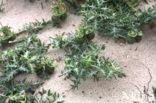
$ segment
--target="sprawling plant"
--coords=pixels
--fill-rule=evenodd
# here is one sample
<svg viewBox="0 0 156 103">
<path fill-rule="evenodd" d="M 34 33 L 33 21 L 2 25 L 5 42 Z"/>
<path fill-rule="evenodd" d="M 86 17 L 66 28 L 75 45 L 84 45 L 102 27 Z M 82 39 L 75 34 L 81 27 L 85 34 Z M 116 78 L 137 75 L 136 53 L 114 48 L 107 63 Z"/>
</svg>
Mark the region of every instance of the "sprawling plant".
<svg viewBox="0 0 156 103">
<path fill-rule="evenodd" d="M 58 0 L 58 2 L 54 2 L 53 0 L 51 7 L 52 11 L 52 20 L 54 25 L 58 26 L 60 22 L 60 21 L 65 19 L 67 15 L 66 12 L 67 12 L 65 6 L 64 2 L 61 1 L 63 0 Z"/>
<path fill-rule="evenodd" d="M 43 83 L 39 82 L 27 82 L 25 78 L 24 80 L 18 81 L 14 81 L 14 80 L 7 83 L 2 83 L 1 81 L 0 86 L 0 103 L 6 103 L 8 101 L 10 103 L 26 103 L 26 93 L 29 92 L 32 94 L 36 91 L 33 90 L 35 89 Z"/>
<path fill-rule="evenodd" d="M 10 27 L 8 26 L 2 26 L 0 29 L 0 48 L 2 48 L 8 45 L 10 41 L 11 41 L 15 40 L 16 36 L 17 35 L 13 32 L 12 32 Z"/>
<path fill-rule="evenodd" d="M 42 90 L 42 91 L 35 92 L 35 89 L 44 83 L 38 82 L 27 82 L 25 79 L 21 81 L 16 81 L 16 83 L 13 81 L 12 81 L 7 84 L 1 84 L 0 87 L 0 92 L 1 90 L 0 97 L 0 103 L 61 103 L 65 102 L 63 100 L 59 100 L 60 96 L 60 94 L 55 92 L 53 93 L 49 90 L 47 91 L 43 89 Z"/>
<path fill-rule="evenodd" d="M 41 43 L 40 39 L 36 38 L 37 37 L 33 35 L 26 38 L 25 42 L 22 43 L 13 48 L 9 48 L 8 50 L 3 52 L 0 56 L 0 62 L 2 66 L 3 80 L 3 81 L 7 82 L 12 80 L 17 75 L 21 73 L 35 73 L 39 76 L 43 78 L 47 78 L 49 75 L 53 73 L 55 67 L 52 60 L 49 60 L 49 59 L 45 57 L 45 55 L 47 52 L 50 45 L 46 45 L 42 43 Z"/>
<path fill-rule="evenodd" d="M 149 24 L 147 23 L 154 24 L 155 26 L 156 22 L 156 5 L 152 5 L 154 6 L 148 8 L 147 10 L 143 9 L 139 9 L 136 14 L 138 18 L 138 21 L 142 24 Z"/>
<path fill-rule="evenodd" d="M 62 35 L 55 35 L 57 36 L 53 38 L 53 42 L 52 43 L 54 48 L 61 48 L 65 49 L 66 53 L 65 66 L 64 72 L 63 70 L 62 75 L 65 75 L 65 79 L 71 79 L 73 83 L 72 85 L 72 89 L 78 88 L 81 79 L 85 80 L 89 78 L 99 79 L 98 73 L 102 74 L 105 78 L 107 81 L 110 77 L 111 78 L 116 75 L 117 75 L 120 77 L 125 77 L 125 75 L 122 70 L 122 68 L 113 61 L 108 59 L 103 56 L 99 56 L 100 51 L 103 50 L 104 50 L 105 46 L 103 45 L 98 46 L 96 43 L 91 41 L 94 37 L 94 30 L 92 26 L 91 25 L 87 25 L 83 24 L 85 25 L 81 25 L 78 30 L 77 29 L 73 35 L 69 34 L 71 35 L 66 39 L 63 38 L 65 34 L 64 32 Z"/>
<path fill-rule="evenodd" d="M 143 34 L 141 30 L 140 31 L 140 26 L 145 23 L 149 23 L 150 21 L 155 20 L 156 16 L 156 7 L 154 6 L 146 11 L 147 10 L 142 10 L 140 9 L 138 10 L 135 8 L 136 6 L 141 1 L 139 0 L 99 0 L 86 0 L 85 4 L 81 6 L 83 8 L 81 12 L 83 16 L 85 16 L 84 22 L 93 25 L 94 28 L 102 35 L 109 35 L 113 36 L 113 38 L 117 40 L 118 39 L 122 38 L 126 40 L 127 42 L 131 43 L 140 41 Z"/>
<path fill-rule="evenodd" d="M 44 90 L 44 93 L 40 92 L 41 93 L 35 93 L 34 95 L 35 90 L 34 89 L 44 83 L 40 82 L 29 82 L 25 79 L 21 81 L 18 81 L 14 78 L 19 74 L 27 73 L 38 74 L 36 75 L 43 79 L 47 79 L 54 71 L 55 65 L 53 64 L 53 60 L 51 60 L 45 57 L 46 53 L 47 53 L 48 49 L 51 45 L 50 44 L 46 45 L 39 40 L 35 35 L 29 35 L 28 37 L 24 38 L 24 41 L 13 48 L 9 48 L 5 51 L 1 51 L 0 58 L 1 75 L 0 82 L 0 102 L 5 103 L 55 103 L 57 100 L 59 94 L 55 93 L 51 93 L 50 89 L 48 92 Z M 42 99 L 44 98 L 46 93 L 48 93 L 46 99 Z M 57 103 L 61 103 L 64 101 L 61 101 Z M 52 101 L 51 98 L 51 97 L 53 97 Z M 31 95 L 31 96 L 29 95 L 30 93 Z"/>
</svg>

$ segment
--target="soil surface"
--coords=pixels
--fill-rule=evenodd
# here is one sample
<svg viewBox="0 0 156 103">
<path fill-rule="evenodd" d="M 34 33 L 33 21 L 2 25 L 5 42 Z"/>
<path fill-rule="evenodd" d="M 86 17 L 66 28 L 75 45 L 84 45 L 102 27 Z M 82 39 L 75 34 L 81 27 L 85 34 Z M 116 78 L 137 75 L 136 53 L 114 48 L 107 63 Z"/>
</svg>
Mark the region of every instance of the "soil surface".
<svg viewBox="0 0 156 103">
<path fill-rule="evenodd" d="M 96 41 L 100 44 L 106 44 L 106 49 L 99 54 L 115 60 L 119 64 L 123 67 L 124 72 L 128 75 L 126 78 L 119 79 L 119 78 L 106 81 L 102 78 L 97 82 L 92 80 L 82 81 L 80 87 L 79 85 L 79 90 L 71 91 L 70 89 L 69 91 L 71 82 L 68 80 L 66 80 L 62 77 L 58 77 L 61 73 L 64 68 L 64 64 L 63 60 L 55 63 L 58 64 L 54 74 L 47 80 L 43 86 L 39 88 L 51 89 L 52 91 L 56 91 L 60 93 L 65 93 L 65 98 L 64 96 L 65 103 L 148 103 L 148 99 L 152 99 L 152 97 L 147 97 L 147 93 L 151 94 L 153 85 L 156 87 L 156 28 L 152 28 L 146 25 L 142 28 L 144 34 L 141 42 L 133 44 L 127 44 L 118 42 L 116 43 L 112 38 L 97 36 L 95 37 L 94 41 Z M 38 21 L 43 19 L 48 20 L 52 17 L 50 6 L 51 1 L 45 2 L 45 0 L 37 0 L 33 3 L 31 3 L 27 0 L 4 0 L 4 8 L 5 8 L 4 12 L 0 13 L 0 23 L 3 25 L 7 25 L 11 26 L 14 31 L 17 31 L 22 28 L 25 23 L 33 22 L 37 19 Z M 82 17 L 71 14 L 68 14 L 67 18 L 62 24 L 62 28 L 57 28 L 49 26 L 39 32 L 38 36 L 42 41 L 46 43 L 50 42 L 49 37 L 62 32 L 73 32 L 76 28 L 82 21 Z M 64 51 L 60 50 L 52 49 L 52 47 L 49 51 L 47 56 L 50 58 L 54 58 L 63 57 L 64 59 Z M 155 1 L 148 4 L 142 4 L 141 7 L 146 8 L 150 7 L 152 4 L 156 4 Z M 34 76 L 25 75 L 31 80 L 35 80 L 38 78 Z M 43 8 L 41 7 L 41 3 L 43 4 Z"/>
</svg>

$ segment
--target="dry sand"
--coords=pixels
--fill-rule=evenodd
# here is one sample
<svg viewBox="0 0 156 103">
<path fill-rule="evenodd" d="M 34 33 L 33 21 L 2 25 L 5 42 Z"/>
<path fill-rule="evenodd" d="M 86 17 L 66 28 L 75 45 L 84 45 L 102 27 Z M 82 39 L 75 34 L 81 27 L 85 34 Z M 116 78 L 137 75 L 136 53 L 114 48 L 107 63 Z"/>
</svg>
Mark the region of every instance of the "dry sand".
<svg viewBox="0 0 156 103">
<path fill-rule="evenodd" d="M 148 83 L 150 80 L 150 76 L 149 71 L 152 76 L 151 82 L 149 84 L 149 93 L 151 93 L 152 86 L 156 86 L 156 35 L 156 29 L 152 29 L 148 26 L 144 26 L 143 29 L 144 34 L 143 38 L 141 42 L 130 45 L 130 44 L 115 43 L 111 38 L 106 38 L 98 36 L 93 40 L 96 41 L 100 44 L 104 43 L 106 45 L 106 49 L 100 54 L 115 60 L 119 64 L 123 67 L 124 71 L 127 75 L 127 77 L 122 79 L 112 79 L 106 82 L 102 77 L 99 82 L 95 82 L 92 80 L 82 81 L 81 85 L 79 86 L 79 90 L 70 91 L 70 81 L 68 80 L 64 81 L 63 77 L 58 77 L 61 71 L 64 67 L 64 61 L 57 62 L 58 66 L 55 71 L 55 74 L 51 76 L 51 78 L 45 82 L 45 84 L 40 88 L 44 87 L 46 89 L 51 89 L 52 91 L 56 91 L 60 93 L 64 92 L 66 96 L 64 97 L 65 103 L 148 103 L 146 96 L 144 92 L 144 88 L 148 88 Z M 40 0 L 41 1 L 36 0 L 33 4 L 28 2 L 28 0 L 4 0 L 4 4 L 5 9 L 3 13 L 0 13 L 0 23 L 11 26 L 14 31 L 16 31 L 22 27 L 25 23 L 31 22 L 36 20 L 34 19 L 42 20 L 42 18 L 47 20 L 51 18 L 50 2 L 45 3 L 44 1 Z M 45 43 L 49 42 L 48 36 L 53 36 L 57 33 L 74 31 L 79 24 L 81 23 L 82 17 L 73 15 L 69 13 L 67 20 L 63 23 L 61 28 L 48 27 L 38 33 L 38 37 Z M 48 58 L 56 58 L 60 56 L 64 56 L 64 50 L 58 50 L 50 49 L 48 53 Z M 43 2 L 44 9 L 41 8 L 41 2 Z M 29 79 L 34 79 L 37 77 L 29 77 Z M 144 7 L 149 7 L 149 5 L 144 5 Z M 152 97 L 148 98 L 152 100 Z M 150 3 L 150 5 L 152 4 L 154 3 Z"/>
</svg>

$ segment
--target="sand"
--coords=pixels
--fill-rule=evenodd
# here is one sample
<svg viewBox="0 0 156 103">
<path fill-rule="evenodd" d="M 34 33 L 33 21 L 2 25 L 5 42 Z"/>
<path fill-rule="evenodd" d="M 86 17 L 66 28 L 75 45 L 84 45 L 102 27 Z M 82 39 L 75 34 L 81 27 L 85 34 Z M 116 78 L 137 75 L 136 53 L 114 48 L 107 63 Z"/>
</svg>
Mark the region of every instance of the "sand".
<svg viewBox="0 0 156 103">
<path fill-rule="evenodd" d="M 145 95 L 144 90 L 148 88 L 149 83 L 149 87 L 148 94 L 152 92 L 151 90 L 153 86 L 156 86 L 156 45 L 156 38 L 155 34 L 156 32 L 156 28 L 152 29 L 147 25 L 142 28 L 144 35 L 142 41 L 138 43 L 132 44 L 115 43 L 113 39 L 107 37 L 103 37 L 96 35 L 94 41 L 96 41 L 100 44 L 106 44 L 106 49 L 99 54 L 115 60 L 119 64 L 123 67 L 124 72 L 127 74 L 127 78 L 117 79 L 113 79 L 106 81 L 102 78 L 97 83 L 92 80 L 82 81 L 80 86 L 78 90 L 72 91 L 69 90 L 70 88 L 71 81 L 67 80 L 65 81 L 63 77 L 57 77 L 61 74 L 61 70 L 63 70 L 65 65 L 63 61 L 57 62 L 58 65 L 56 69 L 54 74 L 45 83 L 41 88 L 50 89 L 53 91 L 56 91 L 60 93 L 65 92 L 65 98 L 64 96 L 65 103 L 148 103 L 148 100 Z M 34 19 L 41 20 L 43 19 L 47 20 L 51 18 L 50 2 L 45 2 L 44 0 L 40 0 L 40 1 L 36 0 L 33 4 L 28 2 L 28 0 L 4 0 L 4 7 L 5 9 L 3 13 L 0 13 L 0 23 L 3 25 L 7 25 L 11 26 L 14 31 L 20 30 L 25 23 L 36 21 Z M 39 32 L 38 36 L 43 42 L 48 43 L 50 38 L 48 37 L 53 36 L 57 33 L 74 31 L 79 24 L 81 23 L 82 17 L 71 14 L 68 14 L 68 16 L 64 23 L 62 24 L 62 28 L 57 28 L 49 26 Z M 64 51 L 60 50 L 52 49 L 52 47 L 49 51 L 47 56 L 50 58 L 56 58 L 60 56 L 64 58 Z M 147 5 L 141 5 L 146 8 L 155 3 L 155 1 Z M 30 75 L 29 79 L 35 80 L 37 77 L 31 77 Z M 42 1 L 44 9 L 41 8 L 41 3 Z M 150 96 L 149 99 L 153 99 Z"/>
</svg>

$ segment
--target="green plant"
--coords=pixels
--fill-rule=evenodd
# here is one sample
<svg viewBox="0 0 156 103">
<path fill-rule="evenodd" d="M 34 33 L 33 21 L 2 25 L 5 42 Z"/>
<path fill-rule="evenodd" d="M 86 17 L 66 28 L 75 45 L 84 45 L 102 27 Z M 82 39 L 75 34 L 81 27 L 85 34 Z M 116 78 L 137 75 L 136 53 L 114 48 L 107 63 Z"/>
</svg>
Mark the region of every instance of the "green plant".
<svg viewBox="0 0 156 103">
<path fill-rule="evenodd" d="M 49 90 L 47 91 L 43 89 L 41 90 L 43 91 L 33 94 L 35 95 L 31 95 L 27 103 L 65 103 L 63 102 L 65 101 L 61 100 L 62 101 L 58 100 L 60 98 L 60 94 L 55 92 L 53 93 Z M 47 96 L 46 97 L 46 98 L 43 97 Z"/>
<path fill-rule="evenodd" d="M 104 45 L 99 46 L 94 42 L 90 41 L 94 38 L 94 31 L 92 26 L 90 25 L 81 25 L 78 30 L 77 29 L 73 35 L 69 34 L 70 36 L 66 39 L 64 39 L 64 37 L 65 33 L 64 33 L 61 35 L 56 35 L 56 37 L 54 37 L 52 43 L 54 48 L 62 48 L 66 51 L 65 66 L 64 71 L 62 71 L 62 75 L 65 75 L 65 79 L 71 79 L 72 83 L 73 82 L 71 90 L 72 89 L 78 88 L 81 79 L 85 80 L 89 78 L 93 78 L 98 80 L 99 77 L 98 74 L 102 74 L 105 79 L 108 80 L 108 79 L 114 77 L 112 76 L 118 75 L 118 77 L 125 77 L 125 75 L 122 70 L 122 68 L 113 61 L 108 59 L 103 56 L 99 56 L 100 51 L 105 49 Z"/>
<path fill-rule="evenodd" d="M 2 83 L 1 81 L 0 86 L 0 103 L 5 103 L 8 98 L 9 102 L 10 103 L 26 103 L 24 102 L 18 102 L 21 101 L 25 101 L 26 99 L 26 93 L 29 92 L 34 93 L 34 89 L 38 87 L 44 83 L 38 82 L 27 82 L 25 78 L 24 80 L 20 81 L 16 81 L 14 80 L 7 83 Z"/>
<path fill-rule="evenodd" d="M 17 75 L 23 73 L 35 73 L 40 77 L 45 79 L 48 78 L 49 75 L 53 73 L 55 67 L 52 60 L 49 59 L 45 57 L 45 55 L 47 52 L 50 45 L 46 45 L 42 43 L 41 43 L 40 39 L 37 39 L 35 35 L 32 35 L 25 39 L 25 41 L 21 44 L 20 44 L 13 48 L 9 48 L 6 52 L 5 50 L 1 55 L 0 53 L 0 63 L 2 66 L 3 80 L 1 81 L 6 82 L 8 82 L 12 80 Z"/>
<path fill-rule="evenodd" d="M 10 44 L 9 43 L 9 42 L 15 40 L 16 36 L 17 35 L 13 32 L 12 32 L 10 27 L 8 26 L 2 26 L 0 29 L 0 48 L 2 48 Z"/>
<path fill-rule="evenodd" d="M 121 38 L 125 39 L 128 43 L 131 43 L 140 41 L 143 34 L 142 33 L 139 27 L 145 23 L 148 23 L 153 20 L 155 20 L 156 14 L 155 16 L 155 12 L 156 10 L 154 5 L 153 8 L 149 8 L 146 12 L 146 10 L 136 9 L 135 8 L 138 4 L 141 1 L 139 0 L 97 0 L 86 0 L 85 4 L 82 5 L 82 9 L 81 12 L 84 17 L 85 17 L 84 20 L 85 23 L 93 25 L 94 29 L 100 34 L 103 35 L 105 35 L 114 36 L 112 37 L 116 40 Z"/>
<path fill-rule="evenodd" d="M 71 43 L 81 44 L 88 41 L 88 42 L 93 39 L 95 35 L 93 27 L 90 25 L 84 24 L 82 25 L 81 25 L 78 27 L 79 29 L 75 31 L 74 35 L 73 36 L 70 32 L 69 35 L 70 36 L 67 40 L 63 40 L 63 35 L 64 37 L 65 33 L 60 34 L 62 35 L 57 35 L 54 37 L 52 37 L 53 40 L 52 45 L 53 43 L 53 48 L 64 48 L 65 46 L 71 44 L 69 43 L 73 44 Z"/>
<path fill-rule="evenodd" d="M 37 20 L 35 22 L 31 22 L 27 24 L 23 25 L 25 26 L 17 32 L 15 34 L 12 30 L 11 32 L 11 27 L 7 26 L 2 26 L 0 29 L 0 49 L 1 49 L 9 45 L 10 43 L 11 45 L 11 41 L 14 41 L 18 35 L 22 34 L 20 33 L 25 33 L 25 32 L 29 34 L 37 33 L 38 31 L 43 29 L 44 28 L 48 25 L 52 23 L 52 22 L 51 20 L 45 21 L 44 18 L 41 22 Z M 22 41 L 21 39 L 20 41 Z"/>
<path fill-rule="evenodd" d="M 52 20 L 45 21 L 44 18 L 41 22 L 37 20 L 35 22 L 31 22 L 27 24 L 25 24 L 23 28 L 19 30 L 20 31 L 15 34 L 20 34 L 24 32 L 27 32 L 29 34 L 36 33 L 40 30 L 41 30 L 47 26 L 48 25 L 52 23 Z"/>
<path fill-rule="evenodd" d="M 156 5 L 152 5 L 154 6 L 148 8 L 147 10 L 143 9 L 139 9 L 137 13 L 136 12 L 137 16 L 137 17 L 140 23 L 143 24 L 145 24 L 152 23 L 150 24 L 155 23 L 156 25 Z"/>
<path fill-rule="evenodd" d="M 54 25 L 57 26 L 60 22 L 62 20 L 66 19 L 67 16 L 66 11 L 67 13 L 65 6 L 65 4 L 61 1 L 63 0 L 58 0 L 58 2 L 54 2 L 53 0 L 51 7 L 52 11 L 52 20 Z"/>
<path fill-rule="evenodd" d="M 153 92 L 155 98 L 156 96 L 156 88 L 153 87 Z"/>
<path fill-rule="evenodd" d="M 27 82 L 25 79 L 21 81 L 16 81 L 16 83 L 13 81 L 10 82 L 6 84 L 0 84 L 0 92 L 1 90 L 0 97 L 0 103 L 64 103 L 64 101 L 62 100 L 57 100 L 60 98 L 60 94 L 55 92 L 53 94 L 50 90 L 50 89 L 47 91 L 43 89 L 41 90 L 43 91 L 35 92 L 35 90 L 36 88 L 43 84 L 44 83 L 38 82 Z"/>
<path fill-rule="evenodd" d="M 3 0 L 0 2 L 0 12 L 3 12 L 4 8 L 3 7 L 4 5 Z"/>
<path fill-rule="evenodd" d="M 76 8 L 77 8 L 78 4 L 78 1 L 80 0 L 66 0 L 66 3 L 70 5 L 68 6 L 72 6 Z"/>
<path fill-rule="evenodd" d="M 58 94 L 49 92 L 48 90 L 48 95 L 47 100 L 43 100 L 42 94 L 41 96 L 37 96 L 40 94 L 34 94 L 35 90 L 33 90 L 44 83 L 38 82 L 27 82 L 25 79 L 21 81 L 16 81 L 15 78 L 18 74 L 29 73 L 36 74 L 43 79 L 47 79 L 54 71 L 55 65 L 54 67 L 53 61 L 45 57 L 46 53 L 47 53 L 48 49 L 51 45 L 50 44 L 46 45 L 39 40 L 36 36 L 32 34 L 27 37 L 26 37 L 23 39 L 24 41 L 13 48 L 8 48 L 6 51 L 2 52 L 1 50 L 0 59 L 1 72 L 2 74 L 0 80 L 0 102 L 3 103 L 54 103 L 54 101 L 56 101 Z M 50 99 L 49 96 L 51 96 L 55 99 L 50 102 Z M 29 96 L 29 92 L 31 95 L 33 96 Z M 45 91 L 44 95 L 46 93 Z"/>
</svg>

